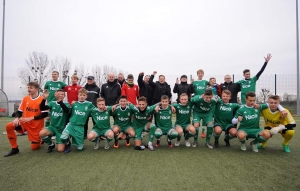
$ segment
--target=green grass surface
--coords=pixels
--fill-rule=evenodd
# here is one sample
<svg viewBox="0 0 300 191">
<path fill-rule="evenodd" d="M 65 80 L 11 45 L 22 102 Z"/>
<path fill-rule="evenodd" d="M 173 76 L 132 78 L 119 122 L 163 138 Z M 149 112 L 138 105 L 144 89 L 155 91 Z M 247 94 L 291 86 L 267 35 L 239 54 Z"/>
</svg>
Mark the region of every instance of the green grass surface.
<svg viewBox="0 0 300 191">
<path fill-rule="evenodd" d="M 297 132 L 290 144 L 291 153 L 283 153 L 281 145 L 283 138 L 277 135 L 270 139 L 267 148 L 256 153 L 252 152 L 248 140 L 246 152 L 241 151 L 239 142 L 235 139 L 230 142 L 232 146 L 228 148 L 224 146 L 223 135 L 220 139 L 221 149 L 209 149 L 204 146 L 204 139 L 199 138 L 199 148 L 186 148 L 182 140 L 180 147 L 168 148 L 164 137 L 161 146 L 153 152 L 148 150 L 142 151 L 136 151 L 132 147 L 124 147 L 124 141 L 120 142 L 120 149 L 115 149 L 111 146 L 110 150 L 104 150 L 102 141 L 98 150 L 93 149 L 94 143 L 85 140 L 85 150 L 80 152 L 74 149 L 68 154 L 61 154 L 56 151 L 49 154 L 45 153 L 48 145 L 43 145 L 39 151 L 31 151 L 27 136 L 17 137 L 20 150 L 20 154 L 9 157 L 2 157 L 11 148 L 6 135 L 0 135 L 0 163 L 1 167 L 0 174 L 0 190 L 117 190 L 300 190 L 299 172 L 300 168 L 300 136 Z M 12 119 L 6 118 L 0 118 L 0 133 L 4 131 L 6 123 Z"/>
</svg>

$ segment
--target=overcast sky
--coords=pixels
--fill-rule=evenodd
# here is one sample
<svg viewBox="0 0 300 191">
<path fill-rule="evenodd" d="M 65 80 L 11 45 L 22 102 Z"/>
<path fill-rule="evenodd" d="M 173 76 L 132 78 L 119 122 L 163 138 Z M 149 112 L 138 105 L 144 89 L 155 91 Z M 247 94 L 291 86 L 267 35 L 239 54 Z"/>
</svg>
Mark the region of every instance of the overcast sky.
<svg viewBox="0 0 300 191">
<path fill-rule="evenodd" d="M 5 77 L 17 77 L 18 67 L 22 67 L 31 52 L 35 51 L 47 53 L 51 59 L 57 56 L 69 58 L 74 65 L 84 64 L 88 66 L 108 64 L 136 75 L 141 71 L 149 73 L 156 69 L 159 74 L 173 75 L 194 74 L 201 68 L 205 70 L 205 74 L 215 75 L 234 74 L 241 74 L 243 69 L 250 68 L 255 74 L 261 67 L 267 53 L 271 53 L 273 57 L 264 74 L 296 74 L 296 33 L 295 0 L 216 0 L 212 1 L 202 0 L 168 0 L 154 0 L 150 1 L 134 0 L 104 1 L 91 0 L 6 0 L 5 35 Z M 4 91 L 9 92 L 12 88 L 6 85 Z"/>
</svg>

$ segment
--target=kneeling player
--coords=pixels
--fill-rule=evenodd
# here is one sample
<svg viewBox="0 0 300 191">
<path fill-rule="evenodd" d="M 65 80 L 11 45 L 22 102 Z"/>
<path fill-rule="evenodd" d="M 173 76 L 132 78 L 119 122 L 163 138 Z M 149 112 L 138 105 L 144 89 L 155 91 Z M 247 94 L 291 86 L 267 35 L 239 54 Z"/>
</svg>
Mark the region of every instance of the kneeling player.
<svg viewBox="0 0 300 191">
<path fill-rule="evenodd" d="M 94 106 L 91 102 L 87 101 L 86 102 L 87 94 L 87 90 L 83 88 L 78 91 L 78 101 L 72 104 L 71 109 L 71 116 L 69 122 L 66 126 L 62 133 L 61 138 L 62 142 L 66 144 L 66 146 L 65 153 L 69 152 L 69 145 L 70 147 L 69 137 L 72 136 L 72 145 L 77 147 L 77 150 L 82 151 L 84 146 L 84 126 L 87 119 L 90 115 L 91 112 L 94 107 Z"/>
<path fill-rule="evenodd" d="M 155 132 L 155 137 L 157 138 L 156 147 L 159 147 L 160 145 L 160 139 L 162 135 L 166 135 L 167 137 L 167 141 L 169 148 L 172 148 L 173 146 L 171 140 L 177 138 L 178 136 L 178 132 L 174 129 L 172 127 L 172 109 L 170 105 L 169 107 L 169 98 L 167 95 L 163 95 L 161 98 L 161 106 L 158 111 L 154 112 L 156 124 L 157 128 Z"/>
<path fill-rule="evenodd" d="M 127 147 L 130 146 L 130 138 L 133 138 L 135 135 L 134 129 L 132 127 L 132 122 L 131 120 L 132 112 L 128 105 L 128 103 L 127 96 L 123 95 L 121 95 L 119 101 L 119 107 L 118 105 L 113 113 L 114 119 L 113 130 L 115 139 L 114 148 L 119 148 L 119 145 L 118 140 L 120 136 L 118 135 L 121 133 L 126 134 L 126 144 L 125 144 Z"/>
<path fill-rule="evenodd" d="M 92 110 L 91 114 L 95 122 L 95 125 L 92 130 L 88 135 L 88 139 L 93 142 L 96 142 L 94 148 L 94 149 L 98 149 L 99 148 L 100 138 L 102 136 L 106 138 L 105 145 L 104 149 L 109 149 L 109 142 L 114 138 L 114 134 L 111 128 L 110 120 L 110 116 L 112 112 L 112 106 L 108 106 L 107 109 L 105 105 L 105 100 L 102 98 L 98 98 L 97 101 L 97 107 Z"/>
<path fill-rule="evenodd" d="M 232 123 L 236 125 L 238 121 L 240 121 L 240 125 L 237 133 L 237 137 L 241 143 L 241 150 L 245 151 L 246 149 L 245 140 L 249 138 L 254 138 L 254 140 L 250 142 L 251 147 L 254 152 L 258 152 L 257 143 L 262 143 L 266 141 L 270 138 L 271 135 L 269 131 L 261 129 L 259 126 L 260 114 L 260 112 L 264 109 L 268 108 L 268 104 L 261 104 L 257 110 L 254 106 L 256 98 L 256 94 L 253 92 L 248 92 L 246 95 L 246 105 L 241 106 L 236 113 L 235 117 L 232 119 Z"/>
<path fill-rule="evenodd" d="M 277 134 L 278 132 L 283 136 L 284 140 L 282 144 L 284 152 L 290 152 L 290 149 L 288 144 L 294 135 L 295 134 L 294 127 L 296 127 L 296 123 L 294 119 L 288 110 L 286 108 L 285 111 L 287 112 L 287 116 L 283 117 L 282 117 L 280 112 L 278 109 L 280 103 L 279 98 L 279 96 L 275 95 L 268 97 L 268 99 L 269 109 L 265 109 L 260 113 L 263 115 L 265 123 L 264 128 L 268 130 L 270 130 L 271 135 Z M 265 148 L 267 144 L 267 140 L 260 145 L 259 144 L 259 148 Z"/>
<path fill-rule="evenodd" d="M 64 103 L 63 100 L 65 96 L 65 94 L 64 90 L 60 89 L 55 92 L 56 101 L 52 101 L 48 103 L 47 108 L 48 109 L 50 109 L 50 125 L 41 130 L 39 134 L 42 139 L 45 143 L 49 145 L 46 153 L 50 153 L 55 148 L 55 144 L 52 142 L 51 138 L 52 136 L 56 136 L 56 143 L 58 146 L 58 152 L 63 152 L 65 149 L 65 144 L 63 144 L 60 138 L 65 127 L 67 123 L 69 112 L 69 110 L 70 106 L 68 102 Z"/>
<path fill-rule="evenodd" d="M 187 140 L 191 137 L 194 137 L 196 132 L 196 131 L 195 127 L 191 124 L 191 118 L 190 120 L 192 107 L 193 106 L 191 102 L 188 102 L 188 96 L 186 93 L 182 93 L 179 98 L 180 103 L 178 104 L 173 104 L 173 106 L 176 110 L 176 116 L 175 129 L 178 133 L 178 135 L 177 142 L 175 142 L 175 146 L 179 146 L 182 133 L 184 132 L 185 143 L 186 147 L 190 147 L 191 146 L 189 141 Z"/>
<path fill-rule="evenodd" d="M 203 122 L 207 127 L 206 141 L 205 146 L 211 149 L 213 149 L 213 147 L 210 143 L 210 139 L 213 131 L 213 115 L 212 110 L 214 109 L 216 102 L 217 101 L 213 99 L 212 100 L 213 96 L 212 90 L 208 89 L 207 89 L 202 96 L 198 96 L 198 95 L 192 98 L 191 101 L 194 104 L 193 121 L 195 128 L 198 128 L 201 118 Z M 195 147 L 198 145 L 198 142 L 194 142 L 192 146 Z"/>
<path fill-rule="evenodd" d="M 152 112 L 153 114 L 154 109 L 158 108 L 160 106 L 155 105 L 147 107 L 147 99 L 144 97 L 140 97 L 138 100 L 138 105 L 137 109 L 134 105 L 131 104 L 129 105 L 134 114 L 133 123 L 133 127 L 135 132 L 135 136 L 134 140 L 135 144 L 135 149 L 138 150 L 144 150 L 145 148 L 146 147 L 142 145 L 142 132 L 149 132 L 149 139 L 148 146 L 149 150 L 154 151 L 153 145 L 152 144 L 156 128 L 155 124 L 148 122 L 149 118 L 151 118 Z"/>
<path fill-rule="evenodd" d="M 28 95 L 23 98 L 18 110 L 16 114 L 16 118 L 11 122 L 7 123 L 6 126 L 7 137 L 11 145 L 12 149 L 4 156 L 7 157 L 19 153 L 17 142 L 17 138 L 15 130 L 19 133 L 24 133 L 26 130 L 28 133 L 28 140 L 31 141 L 31 149 L 36 150 L 40 148 L 41 143 L 41 139 L 38 133 L 43 129 L 44 123 L 44 118 L 48 116 L 48 112 L 45 106 L 45 101 L 44 97 L 38 94 L 39 86 L 38 82 L 29 82 L 27 85 L 28 91 Z"/>
<path fill-rule="evenodd" d="M 226 146 L 230 146 L 230 144 L 229 140 L 235 137 L 237 132 L 236 125 L 232 125 L 232 118 L 234 117 L 234 113 L 240 106 L 239 104 L 233 103 L 228 103 L 231 98 L 231 92 L 228 90 L 224 90 L 221 95 L 222 100 L 218 100 L 218 101 L 215 108 L 214 129 L 214 133 L 215 141 L 214 146 L 215 148 L 219 148 L 219 138 L 223 130 L 225 133 L 225 138 L 224 140 L 226 144 Z"/>
</svg>

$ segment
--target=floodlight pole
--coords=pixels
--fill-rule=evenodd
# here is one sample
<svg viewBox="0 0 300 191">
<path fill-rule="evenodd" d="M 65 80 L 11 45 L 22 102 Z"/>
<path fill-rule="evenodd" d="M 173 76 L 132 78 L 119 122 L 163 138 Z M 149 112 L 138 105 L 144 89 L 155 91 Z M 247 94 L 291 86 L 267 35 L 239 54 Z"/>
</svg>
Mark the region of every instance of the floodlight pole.
<svg viewBox="0 0 300 191">
<path fill-rule="evenodd" d="M 3 91 L 4 87 L 4 34 L 5 18 L 5 0 L 3 0 L 3 18 L 2 33 L 2 51 L 1 66 L 1 85 L 0 89 L 2 89 Z"/>
<path fill-rule="evenodd" d="M 296 56 L 297 54 L 297 115 L 300 115 L 300 90 L 299 86 L 300 86 L 299 67 L 299 33 L 298 16 L 298 0 L 296 0 L 296 37 L 297 51 Z"/>
</svg>

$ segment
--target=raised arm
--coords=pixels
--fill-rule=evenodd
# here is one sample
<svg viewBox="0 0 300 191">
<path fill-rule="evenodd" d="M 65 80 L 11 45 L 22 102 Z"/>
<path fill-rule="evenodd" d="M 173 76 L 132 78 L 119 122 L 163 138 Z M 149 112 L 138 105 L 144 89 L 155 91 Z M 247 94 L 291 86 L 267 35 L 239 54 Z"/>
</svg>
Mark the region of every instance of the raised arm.
<svg viewBox="0 0 300 191">
<path fill-rule="evenodd" d="M 150 87 L 151 85 L 154 89 L 156 85 L 155 84 L 153 81 L 155 76 L 157 72 L 155 70 L 152 75 L 150 77 L 149 81 Z"/>
<path fill-rule="evenodd" d="M 260 75 L 262 74 L 265 69 L 267 65 L 267 64 L 271 58 L 272 57 L 271 54 L 267 54 L 267 57 L 263 57 L 265 58 L 265 62 L 260 71 L 256 74 L 256 78 L 259 79 Z"/>
<path fill-rule="evenodd" d="M 138 85 L 140 88 L 145 86 L 143 79 L 144 75 L 144 72 L 140 72 L 139 76 L 138 77 Z"/>
</svg>

